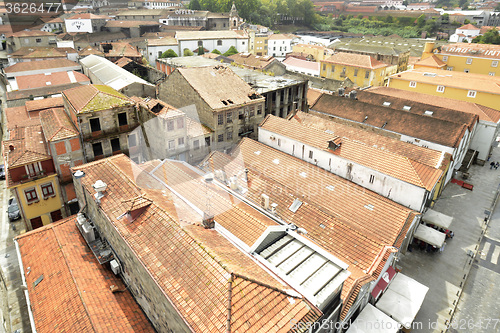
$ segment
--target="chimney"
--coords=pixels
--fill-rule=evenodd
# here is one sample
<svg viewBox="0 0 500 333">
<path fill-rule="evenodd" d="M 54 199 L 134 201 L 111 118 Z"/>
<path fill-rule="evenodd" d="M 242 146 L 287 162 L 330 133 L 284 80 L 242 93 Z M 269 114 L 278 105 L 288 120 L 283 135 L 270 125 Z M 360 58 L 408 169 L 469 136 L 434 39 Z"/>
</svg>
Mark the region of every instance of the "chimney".
<svg viewBox="0 0 500 333">
<path fill-rule="evenodd" d="M 105 184 L 102 180 L 97 180 L 95 184 L 92 185 L 92 186 L 96 191 L 97 193 L 94 195 L 96 199 L 96 202 L 99 203 L 101 198 L 104 197 L 104 193 L 106 190 L 107 186 L 106 182 Z"/>
<path fill-rule="evenodd" d="M 278 204 L 276 203 L 272 203 L 271 206 L 271 210 L 272 214 L 276 215 L 277 213 L 277 208 Z"/>
<path fill-rule="evenodd" d="M 14 151 L 14 146 L 13 145 L 9 145 L 9 151 Z"/>
<path fill-rule="evenodd" d="M 202 224 L 205 229 L 213 229 L 215 225 L 214 216 L 215 215 L 210 214 L 210 215 L 204 212 L 203 218 L 202 220 Z"/>
</svg>

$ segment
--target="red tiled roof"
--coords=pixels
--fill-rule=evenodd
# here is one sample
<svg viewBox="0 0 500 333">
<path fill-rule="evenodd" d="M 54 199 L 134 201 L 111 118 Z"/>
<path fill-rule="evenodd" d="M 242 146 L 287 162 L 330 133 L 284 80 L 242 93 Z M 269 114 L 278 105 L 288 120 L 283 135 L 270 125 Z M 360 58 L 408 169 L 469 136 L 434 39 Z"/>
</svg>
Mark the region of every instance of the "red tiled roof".
<svg viewBox="0 0 500 333">
<path fill-rule="evenodd" d="M 75 71 L 70 71 L 66 72 L 61 72 L 40 74 L 20 76 L 17 77 L 16 80 L 19 90 L 37 89 L 41 87 L 62 85 L 72 83 L 86 83 L 90 84 L 90 79 L 83 74 Z"/>
<path fill-rule="evenodd" d="M 36 329 L 39 333 L 66 332 L 155 332 L 150 323 L 121 280 L 113 274 L 109 268 L 99 264 L 76 227 L 76 215 L 17 237 L 23 265 L 32 312 Z M 123 292 L 113 294 L 109 288 L 113 285 Z M 34 282 L 42 278 L 38 285 Z"/>
<path fill-rule="evenodd" d="M 86 47 L 80 51 L 79 50 L 79 55 L 80 57 L 84 57 L 89 55 L 93 55 L 104 56 L 104 53 L 101 51 L 96 49 L 91 46 L 88 46 Z"/>
<path fill-rule="evenodd" d="M 339 52 L 328 58 L 324 62 L 335 64 L 364 68 L 373 69 L 371 70 L 380 68 L 387 67 L 387 64 L 385 64 L 368 55 L 357 54 L 351 53 Z"/>
<path fill-rule="evenodd" d="M 25 37 L 44 36 L 55 36 L 55 34 L 54 33 L 38 30 L 28 31 L 30 30 L 22 30 L 24 31 L 19 31 L 11 34 L 5 37 Z"/>
<path fill-rule="evenodd" d="M 142 54 L 134 47 L 128 43 L 122 43 L 116 42 L 114 43 L 110 43 L 112 47 L 108 52 L 104 54 L 106 58 L 107 57 L 117 57 L 142 58 Z"/>
<path fill-rule="evenodd" d="M 49 60 L 33 61 L 24 62 L 20 62 L 5 68 L 3 72 L 8 73 L 23 72 L 28 71 L 39 70 L 70 67 L 76 67 L 80 68 L 80 65 L 72 61 L 65 59 L 53 59 Z"/>
<path fill-rule="evenodd" d="M 447 66 L 447 64 L 440 59 L 435 55 L 432 55 L 432 56 L 425 59 L 419 61 L 414 64 L 416 66 L 420 66 L 436 68 L 440 69 Z"/>
<path fill-rule="evenodd" d="M 63 107 L 63 98 L 61 97 L 52 97 L 50 98 L 46 98 L 39 100 L 34 100 L 26 101 L 25 107 L 27 112 L 38 111 L 53 108 L 59 107 Z"/>
<path fill-rule="evenodd" d="M 40 121 L 37 113 L 33 113 L 29 114 L 24 106 L 17 107 L 5 108 L 6 126 L 8 130 L 10 130 L 18 127 L 22 127 L 40 125 Z"/>
<path fill-rule="evenodd" d="M 269 273 L 215 230 L 200 227 L 201 215 L 184 201 L 148 174 L 124 155 L 118 155 L 110 158 L 90 163 L 73 170 L 85 170 L 86 176 L 81 181 L 86 190 L 98 179 L 104 180 L 108 186 L 100 206 L 119 234 L 171 302 L 194 331 L 205 332 L 225 331 L 229 320 L 231 331 L 261 332 L 279 332 L 289 330 L 289 321 L 317 320 L 321 313 L 307 302 L 285 291 L 288 287 Z M 148 198 L 153 202 L 132 222 L 118 216 L 130 209 L 130 200 L 140 196 Z M 238 217 L 243 219 L 241 223 L 249 219 L 245 215 L 231 216 L 233 222 L 237 222 Z M 141 188 L 136 184 L 136 180 L 145 186 L 153 185 L 156 190 Z M 217 186 L 213 185 L 208 190 L 219 197 Z M 183 188 L 183 179 L 178 179 L 179 185 L 176 189 Z M 216 206 L 219 200 L 216 196 L 212 205 Z M 201 193 L 199 185 L 195 184 L 197 193 Z M 201 207 L 206 207 L 206 202 L 202 202 Z M 166 166 L 170 172 L 176 170 Z M 215 216 L 218 222 L 222 217 Z"/>
<path fill-rule="evenodd" d="M 264 69 L 271 64 L 278 61 L 274 57 L 270 56 L 258 56 L 253 54 L 247 53 L 239 53 L 228 57 L 233 60 L 237 64 L 244 65 L 244 66 L 256 69 Z"/>
<path fill-rule="evenodd" d="M 452 44 L 443 45 L 441 48 L 440 54 L 447 55 L 456 55 L 465 57 L 469 56 L 481 58 L 500 59 L 500 45 L 487 44 L 471 43 L 456 43 Z"/>
<path fill-rule="evenodd" d="M 442 170 L 411 160 L 408 157 L 367 145 L 356 140 L 343 137 L 341 139 L 340 147 L 334 151 L 328 150 L 328 143 L 335 138 L 339 138 L 337 135 L 328 133 L 312 127 L 303 126 L 297 122 L 292 122 L 269 114 L 264 121 L 260 124 L 261 128 L 322 150 L 338 156 L 350 162 L 353 162 L 402 181 L 432 191 L 439 180 L 442 173 Z"/>
<path fill-rule="evenodd" d="M 85 85 L 75 88 L 63 91 L 63 95 L 67 98 L 68 102 L 74 107 L 77 113 L 90 112 L 113 108 L 116 107 L 133 104 L 133 102 L 127 97 L 119 92 L 108 86 L 102 85 Z"/>
<path fill-rule="evenodd" d="M 42 132 L 42 128 L 39 126 L 20 127 L 10 131 L 10 140 L 3 141 L 4 156 L 7 161 L 8 167 L 12 168 L 46 160 L 52 158 L 48 151 Z M 9 146 L 13 146 L 13 150 L 10 150 Z"/>
<path fill-rule="evenodd" d="M 134 61 L 130 59 L 125 57 L 123 57 L 121 58 L 116 61 L 115 60 L 115 64 L 119 66 L 119 67 L 123 67 L 128 64 Z"/>
<path fill-rule="evenodd" d="M 90 13 L 83 13 L 81 14 L 77 14 L 68 18 L 65 19 L 69 20 L 88 19 L 112 19 L 108 16 L 102 15 L 97 15 Z"/>
<path fill-rule="evenodd" d="M 465 25 L 464 25 L 457 29 L 464 30 L 481 30 L 475 26 L 471 24 L 467 24 Z"/>
<path fill-rule="evenodd" d="M 79 133 L 70 120 L 63 108 L 53 109 L 45 110 L 40 112 L 40 120 L 43 130 L 46 141 L 55 141 L 62 140 L 67 138 L 74 137 L 79 135 Z"/>
<path fill-rule="evenodd" d="M 455 110 L 472 114 L 477 115 L 481 121 L 482 120 L 498 123 L 500 120 L 500 111 L 474 103 L 464 101 L 454 100 L 448 98 L 437 96 L 427 95 L 422 93 L 402 90 L 388 87 L 374 87 L 367 90 L 369 92 L 408 100 L 418 102 L 425 101 L 426 104 L 432 105 L 443 108 L 449 108 L 451 107 Z"/>
</svg>

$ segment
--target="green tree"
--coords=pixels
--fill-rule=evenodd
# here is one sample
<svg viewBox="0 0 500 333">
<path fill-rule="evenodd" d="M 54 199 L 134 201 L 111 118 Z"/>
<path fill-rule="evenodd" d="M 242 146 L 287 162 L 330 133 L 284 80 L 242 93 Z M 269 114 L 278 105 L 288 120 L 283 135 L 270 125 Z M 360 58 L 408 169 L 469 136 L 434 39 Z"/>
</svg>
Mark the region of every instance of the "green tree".
<svg viewBox="0 0 500 333">
<path fill-rule="evenodd" d="M 466 19 L 464 21 L 465 26 L 466 24 L 470 24 L 470 20 Z"/>
<path fill-rule="evenodd" d="M 219 50 L 215 49 L 210 52 L 216 54 L 221 55 L 222 54 Z"/>
<path fill-rule="evenodd" d="M 357 16 L 358 19 L 363 19 L 364 16 L 360 14 L 360 15 Z"/>
<path fill-rule="evenodd" d="M 495 12 L 499 12 L 500 10 L 500 3 L 498 4 L 497 4 L 494 10 Z"/>
<path fill-rule="evenodd" d="M 423 14 L 421 15 L 417 18 L 417 25 L 420 29 L 421 28 L 425 25 L 425 15 Z"/>
<path fill-rule="evenodd" d="M 473 43 L 490 44 L 500 45 L 500 36 L 499 31 L 494 28 L 488 31 L 481 36 L 475 37 L 472 41 Z"/>
<path fill-rule="evenodd" d="M 160 58 L 165 58 L 178 57 L 178 56 L 175 52 L 174 50 L 170 49 L 169 49 L 162 53 L 162 54 Z"/>
<path fill-rule="evenodd" d="M 205 47 L 200 46 L 199 45 L 197 54 L 199 55 L 203 55 L 205 53 L 204 48 Z"/>
<path fill-rule="evenodd" d="M 187 48 L 186 47 L 183 51 L 183 55 L 186 56 L 193 56 L 194 54 L 192 51 Z"/>
<path fill-rule="evenodd" d="M 199 0 L 191 0 L 189 4 L 188 8 L 192 10 L 201 10 L 201 6 Z"/>
<path fill-rule="evenodd" d="M 222 55 L 227 56 L 229 56 L 239 53 L 235 47 L 233 46 L 232 46 Z"/>
</svg>

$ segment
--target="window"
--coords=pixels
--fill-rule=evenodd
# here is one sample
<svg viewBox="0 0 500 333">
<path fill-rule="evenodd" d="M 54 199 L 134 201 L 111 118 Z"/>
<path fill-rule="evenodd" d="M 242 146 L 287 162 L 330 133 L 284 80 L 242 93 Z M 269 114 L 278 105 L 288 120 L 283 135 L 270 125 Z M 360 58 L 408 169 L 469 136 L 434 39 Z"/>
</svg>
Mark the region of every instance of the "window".
<svg viewBox="0 0 500 333">
<path fill-rule="evenodd" d="M 488 75 L 491 76 L 495 76 L 495 72 L 489 72 Z"/>
<path fill-rule="evenodd" d="M 249 113 L 249 117 L 253 117 L 255 114 L 255 110 L 253 109 L 251 109 Z"/>
<path fill-rule="evenodd" d="M 309 151 L 309 159 L 312 159 L 313 157 L 313 151 Z"/>
<path fill-rule="evenodd" d="M 118 116 L 118 120 L 119 126 L 123 126 L 127 125 L 127 116 L 126 112 L 122 112 L 124 113 L 119 113 Z"/>
<path fill-rule="evenodd" d="M 209 137 L 205 137 L 205 143 L 207 147 L 210 147 L 211 143 L 211 138 Z"/>
<path fill-rule="evenodd" d="M 258 115 L 262 114 L 262 105 L 258 105 L 257 108 L 257 113 Z"/>
<path fill-rule="evenodd" d="M 244 119 L 244 111 L 243 110 L 239 110 L 239 114 L 238 118 L 241 120 Z"/>
<path fill-rule="evenodd" d="M 335 66 L 331 66 L 331 71 L 332 73 L 335 72 Z"/>
<path fill-rule="evenodd" d="M 44 198 L 45 199 L 51 196 L 53 196 L 55 195 L 54 190 L 52 184 L 53 183 L 47 183 L 49 184 L 44 184 L 40 186 L 42 191 L 42 194 Z"/>
<path fill-rule="evenodd" d="M 368 79 L 370 75 L 370 71 L 366 71 L 365 74 L 365 79 Z"/>
<path fill-rule="evenodd" d="M 442 93 L 444 93 L 445 89 L 445 87 L 441 85 L 439 85 L 438 84 L 437 89 L 436 91 Z"/>
<path fill-rule="evenodd" d="M 492 60 L 491 67 L 496 67 L 494 68 L 498 67 L 498 61 L 493 61 Z"/>
<path fill-rule="evenodd" d="M 221 46 L 222 44 L 222 40 L 217 40 L 217 46 Z"/>
<path fill-rule="evenodd" d="M 184 128 L 184 118 L 179 118 L 177 119 L 176 120 L 176 124 L 178 129 L 180 129 Z"/>
<path fill-rule="evenodd" d="M 326 71 L 326 64 L 323 64 L 323 71 Z"/>
<path fill-rule="evenodd" d="M 40 173 L 41 171 L 41 166 L 40 162 L 37 163 L 29 164 L 25 166 L 25 169 L 28 176 L 33 177 Z"/>
<path fill-rule="evenodd" d="M 36 43 L 41 43 L 42 41 L 42 39 L 40 38 L 36 38 Z"/>
<path fill-rule="evenodd" d="M 223 134 L 219 134 L 217 138 L 217 142 L 223 142 L 224 140 L 224 135 Z"/>
<path fill-rule="evenodd" d="M 370 177 L 369 182 L 372 183 L 374 182 L 374 175 L 370 175 Z"/>
<path fill-rule="evenodd" d="M 92 146 L 94 157 L 103 155 L 103 151 L 102 144 L 103 143 L 100 142 L 92 144 Z"/>
<path fill-rule="evenodd" d="M 203 41 L 199 40 L 201 41 L 198 41 L 198 47 L 203 47 Z"/>
<path fill-rule="evenodd" d="M 34 202 L 38 201 L 37 193 L 35 187 L 24 190 L 26 199 L 28 204 L 30 204 Z"/>
<path fill-rule="evenodd" d="M 174 121 L 167 121 L 167 130 L 169 131 L 173 131 L 174 129 Z"/>
<path fill-rule="evenodd" d="M 221 113 L 220 112 L 217 116 L 217 124 L 219 125 L 223 125 L 224 123 L 224 115 Z"/>
<path fill-rule="evenodd" d="M 119 138 L 113 138 L 115 139 L 111 139 L 110 141 L 113 153 L 114 152 L 116 152 L 121 150 L 120 145 L 120 143 Z"/>
<path fill-rule="evenodd" d="M 465 74 L 466 73 L 469 73 L 471 71 L 468 69 L 464 69 Z"/>
<path fill-rule="evenodd" d="M 135 147 L 137 144 L 137 139 L 136 134 L 132 134 L 130 135 L 129 135 L 128 139 L 128 143 L 129 147 Z"/>
<path fill-rule="evenodd" d="M 93 132 L 101 131 L 101 128 L 99 118 L 92 118 L 94 119 L 89 119 L 91 130 Z"/>
<path fill-rule="evenodd" d="M 200 144 L 199 140 L 194 140 L 193 143 L 194 150 L 198 150 L 200 148 Z"/>
<path fill-rule="evenodd" d="M 168 143 L 168 150 L 174 150 L 175 148 L 175 140 L 169 140 Z"/>
<path fill-rule="evenodd" d="M 411 81 L 409 84 L 410 87 L 415 88 L 417 85 L 418 84 L 414 81 Z"/>
<path fill-rule="evenodd" d="M 345 76 L 346 74 L 346 69 L 344 66 L 341 73 L 341 76 Z"/>
<path fill-rule="evenodd" d="M 354 72 L 354 77 L 357 77 L 358 73 L 358 69 L 355 69 Z"/>
<path fill-rule="evenodd" d="M 444 62 L 448 61 L 448 56 L 443 56 L 442 59 L 443 63 Z"/>
<path fill-rule="evenodd" d="M 472 64 L 472 58 L 467 58 L 466 60 L 466 64 Z"/>
<path fill-rule="evenodd" d="M 226 123 L 228 124 L 232 123 L 232 112 L 227 112 L 226 115 Z"/>
<path fill-rule="evenodd" d="M 453 71 L 453 68 L 455 67 L 450 66 L 452 67 L 447 67 L 448 72 L 449 71 Z"/>
<path fill-rule="evenodd" d="M 278 139 L 277 142 L 278 146 L 281 146 L 281 139 Z"/>
<path fill-rule="evenodd" d="M 468 97 L 475 98 L 476 96 L 476 91 L 470 90 L 469 89 L 467 96 Z"/>
<path fill-rule="evenodd" d="M 184 137 L 180 137 L 182 138 L 178 138 L 178 146 L 184 146 L 184 141 L 185 143 Z"/>
<path fill-rule="evenodd" d="M 229 141 L 233 139 L 233 132 L 227 132 L 226 137 L 227 141 Z"/>
</svg>

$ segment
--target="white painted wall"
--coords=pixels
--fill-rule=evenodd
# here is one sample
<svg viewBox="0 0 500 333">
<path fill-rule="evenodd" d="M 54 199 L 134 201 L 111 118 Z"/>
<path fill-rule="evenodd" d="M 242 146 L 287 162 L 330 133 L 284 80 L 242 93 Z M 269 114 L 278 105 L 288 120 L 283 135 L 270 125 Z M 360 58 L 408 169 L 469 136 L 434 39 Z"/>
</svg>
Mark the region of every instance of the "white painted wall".
<svg viewBox="0 0 500 333">
<path fill-rule="evenodd" d="M 422 211 L 429 194 L 426 189 L 400 180 L 364 166 L 350 161 L 328 152 L 261 128 L 259 127 L 258 136 L 259 141 L 269 146 L 316 165 L 341 177 L 349 180 L 365 188 L 375 192 L 405 206 L 417 211 Z M 309 158 L 309 151 L 313 151 L 313 158 Z M 374 181 L 370 184 L 370 176 L 374 175 Z M 295 176 L 300 178 L 300 174 Z"/>
<path fill-rule="evenodd" d="M 65 24 L 67 33 L 78 32 L 82 32 L 93 33 L 93 30 L 92 23 L 91 19 L 65 19 Z"/>
<path fill-rule="evenodd" d="M 233 46 L 241 53 L 248 52 L 249 38 L 228 38 L 226 39 L 206 39 L 202 40 L 204 48 L 210 51 L 216 49 L 223 53 L 229 50 L 230 47 Z M 183 56 L 183 51 L 186 47 L 192 51 L 198 49 L 198 40 L 178 40 L 180 53 L 179 56 Z M 220 40 L 222 45 L 217 45 Z"/>
<path fill-rule="evenodd" d="M 147 58 L 151 66 L 155 66 L 156 62 L 156 61 L 159 57 L 159 52 L 163 53 L 171 48 L 179 57 L 182 56 L 182 52 L 179 49 L 179 45 L 156 46 L 149 46 L 148 44 L 147 49 Z"/>
<path fill-rule="evenodd" d="M 492 122 L 480 120 L 475 133 L 471 141 L 470 148 L 478 151 L 478 159 L 481 160 L 486 161 L 488 157 L 492 144 L 495 142 L 499 129 L 499 125 Z"/>
<path fill-rule="evenodd" d="M 276 57 L 285 57 L 286 55 L 287 54 L 292 52 L 292 39 L 274 40 L 270 39 L 269 41 L 268 39 L 268 55 L 270 55 Z"/>
</svg>

